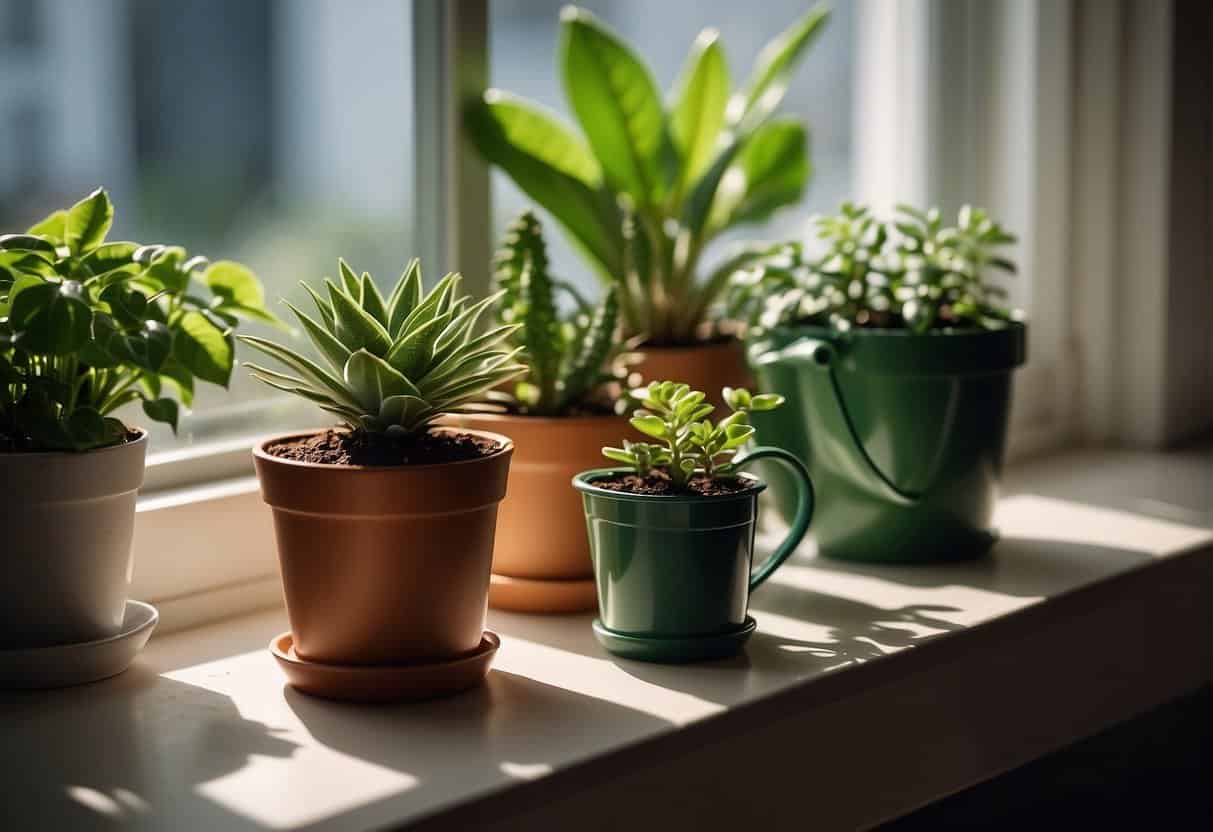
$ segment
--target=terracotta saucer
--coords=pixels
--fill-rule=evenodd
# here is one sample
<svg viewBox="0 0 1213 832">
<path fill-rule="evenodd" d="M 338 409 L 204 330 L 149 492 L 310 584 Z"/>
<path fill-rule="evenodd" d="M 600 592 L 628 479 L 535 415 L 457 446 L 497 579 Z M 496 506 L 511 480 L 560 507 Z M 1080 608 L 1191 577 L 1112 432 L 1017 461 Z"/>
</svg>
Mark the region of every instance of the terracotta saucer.
<svg viewBox="0 0 1213 832">
<path fill-rule="evenodd" d="M 474 652 L 448 661 L 399 665 L 337 665 L 305 661 L 295 654 L 292 633 L 287 632 L 275 637 L 270 644 L 270 650 L 284 671 L 291 686 L 302 692 L 322 698 L 352 702 L 403 702 L 437 698 L 454 694 L 480 684 L 484 681 L 501 640 L 495 633 L 486 630 L 479 646 Z"/>
<path fill-rule="evenodd" d="M 158 612 L 151 604 L 128 599 L 121 628 L 117 634 L 93 641 L 33 648 L 0 649 L 0 689 L 61 687 L 89 683 L 117 675 L 126 670 L 146 644 L 158 622 Z"/>
<path fill-rule="evenodd" d="M 597 609 L 597 592 L 594 578 L 565 580 L 529 579 L 492 574 L 489 593 L 489 605 L 495 609 L 531 613 L 571 613 L 591 611 Z"/>
<path fill-rule="evenodd" d="M 726 633 L 707 636 L 677 637 L 642 636 L 617 632 L 606 628 L 597 617 L 593 622 L 593 631 L 598 642 L 610 652 L 621 657 L 641 661 L 664 663 L 684 663 L 728 657 L 739 652 L 756 629 L 756 620 L 748 614 L 742 626 Z"/>
</svg>

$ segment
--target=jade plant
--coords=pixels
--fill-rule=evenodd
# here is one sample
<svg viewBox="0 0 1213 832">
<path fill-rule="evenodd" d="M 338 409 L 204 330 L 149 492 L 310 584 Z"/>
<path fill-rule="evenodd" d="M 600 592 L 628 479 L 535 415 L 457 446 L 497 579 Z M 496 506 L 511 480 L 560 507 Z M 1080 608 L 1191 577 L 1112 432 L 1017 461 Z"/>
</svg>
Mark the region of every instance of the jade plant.
<svg viewBox="0 0 1213 832">
<path fill-rule="evenodd" d="M 687 492 L 690 481 L 696 477 L 711 479 L 732 475 L 733 469 L 730 463 L 741 447 L 753 437 L 755 431 L 749 420 L 749 412 L 773 410 L 783 404 L 784 397 L 774 394 L 753 395 L 745 389 L 723 388 L 722 399 L 733 412 L 714 423 L 708 418 L 715 410 L 713 405 L 705 403 L 705 394 L 673 381 L 661 381 L 631 391 L 631 397 L 641 405 L 631 420 L 632 427 L 660 443 L 635 443 L 624 440 L 623 448 L 604 447 L 602 453 L 607 458 L 631 466 L 637 476 L 645 478 L 660 470 L 669 478 L 673 492 Z"/>
<path fill-rule="evenodd" d="M 270 386 L 301 397 L 340 417 L 350 430 L 376 438 L 413 439 L 425 433 L 434 420 L 480 398 L 488 390 L 526 372 L 527 367 L 514 361 L 522 349 L 508 344 L 519 324 L 501 325 L 479 334 L 475 325 L 501 293 L 475 303 L 460 293 L 461 275 L 449 272 L 428 292 L 424 292 L 419 260 L 412 260 L 389 295 L 385 298 L 369 273 L 356 274 L 343 260 L 339 262 L 340 281 L 324 278 L 324 294 L 302 283 L 314 302 L 318 318 L 286 303 L 328 368 L 293 349 L 262 338 L 241 335 L 242 341 L 290 369 L 288 374 L 251 363 L 246 365 L 254 377 Z"/>
<path fill-rule="evenodd" d="M 535 215 L 527 210 L 512 223 L 494 260 L 494 284 L 499 291 L 493 309 L 499 325 L 518 325 L 507 340 L 522 351 L 522 359 L 529 371 L 517 381 L 507 402 L 518 412 L 544 416 L 562 416 L 577 411 L 609 410 L 612 405 L 612 385 L 618 386 L 626 376 L 630 354 L 619 336 L 619 308 L 616 290 L 610 288 L 598 305 L 590 305 L 570 284 L 552 277 L 542 227 Z M 561 314 L 560 296 L 571 302 L 572 313 Z"/>
<path fill-rule="evenodd" d="M 649 69 L 625 42 L 582 9 L 570 6 L 562 10 L 559 61 L 565 93 L 583 136 L 537 104 L 492 88 L 466 111 L 465 126 L 482 156 L 508 174 L 521 189 L 556 218 L 598 274 L 617 290 L 626 335 L 642 335 L 654 345 L 693 343 L 732 273 L 756 254 L 745 250 L 730 256 L 703 276 L 699 262 L 709 242 L 736 225 L 766 220 L 776 209 L 799 201 L 810 174 L 806 128 L 798 119 L 774 118 L 796 66 L 829 15 L 821 8 L 809 12 L 760 51 L 747 83 L 734 90 L 718 32 L 706 28 L 694 42 L 681 75 L 664 102 Z"/>
<path fill-rule="evenodd" d="M 817 246 L 796 242 L 768 247 L 762 257 L 739 270 L 731 279 L 727 302 L 729 313 L 759 329 L 792 324 L 813 324 L 846 331 L 852 327 L 902 328 L 921 333 L 935 329 L 964 328 L 1000 329 L 1019 315 L 1002 304 L 1007 292 L 989 281 L 992 269 L 1013 273 L 1016 265 L 1000 252 L 1017 239 L 983 211 L 966 205 L 960 210 L 955 225 L 945 225 L 938 209 L 921 210 L 900 204 L 892 221 L 880 221 L 865 207 L 844 202 L 838 215 L 815 218 Z"/>
<path fill-rule="evenodd" d="M 190 406 L 196 381 L 228 385 L 234 361 L 232 330 L 241 319 L 277 322 L 265 308 L 261 286 L 251 271 L 237 263 L 189 256 L 182 247 L 106 241 L 115 212 L 107 193 L 100 188 L 69 208 L 55 212 L 23 233 L 0 236 L 0 449 L 82 451 L 123 442 L 130 431 L 113 413 L 125 404 L 140 401 L 147 418 L 178 428 L 179 403 Z"/>
</svg>

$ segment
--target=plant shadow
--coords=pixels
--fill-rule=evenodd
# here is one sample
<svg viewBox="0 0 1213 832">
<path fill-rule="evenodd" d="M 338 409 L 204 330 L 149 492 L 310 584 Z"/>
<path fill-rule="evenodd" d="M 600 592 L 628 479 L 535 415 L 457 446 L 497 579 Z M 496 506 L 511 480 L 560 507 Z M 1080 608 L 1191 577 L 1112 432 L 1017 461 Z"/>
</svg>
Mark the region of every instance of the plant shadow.
<svg viewBox="0 0 1213 832">
<path fill-rule="evenodd" d="M 353 810 L 343 817 L 343 822 L 354 827 L 373 827 L 401 817 L 431 811 L 450 799 L 447 793 L 454 785 L 462 796 L 501 788 L 503 776 L 516 780 L 531 780 L 593 754 L 595 749 L 646 736 L 672 724 L 651 714 L 500 670 L 491 671 L 484 685 L 453 697 L 426 702 L 391 705 L 361 705 L 333 702 L 312 697 L 288 687 L 283 690 L 287 705 L 317 742 L 337 751 L 415 777 L 416 787 Z"/>
<path fill-rule="evenodd" d="M 243 718 L 229 696 L 160 676 L 146 666 L 137 664 L 118 677 L 98 683 L 60 690 L 0 692 L 0 726 L 6 750 L 0 758 L 0 829 L 57 829 L 88 830 L 150 825 L 171 828 L 189 821 L 196 828 L 252 830 L 264 828 L 197 793 L 197 786 L 244 768 L 253 756 L 290 757 L 297 747 L 265 724 Z"/>
</svg>

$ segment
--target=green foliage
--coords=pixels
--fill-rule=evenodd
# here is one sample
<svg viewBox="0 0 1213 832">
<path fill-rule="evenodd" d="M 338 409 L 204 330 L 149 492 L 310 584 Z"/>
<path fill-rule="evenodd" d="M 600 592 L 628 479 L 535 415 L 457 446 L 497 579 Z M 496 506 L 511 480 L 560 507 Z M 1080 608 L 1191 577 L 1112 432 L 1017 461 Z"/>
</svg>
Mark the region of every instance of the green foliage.
<svg viewBox="0 0 1213 832">
<path fill-rule="evenodd" d="M 727 301 L 728 313 L 758 328 L 799 323 L 822 325 L 845 331 L 851 327 L 906 328 L 916 332 L 955 327 L 1000 328 L 1019 314 L 1000 305 L 1006 292 L 987 281 L 991 268 L 1014 273 L 1015 264 L 997 252 L 1017 239 L 979 209 L 962 207 L 954 226 L 944 226 L 938 208 L 922 211 L 902 204 L 892 222 L 880 222 L 864 207 L 844 202 L 839 215 L 815 218 L 816 248 L 797 242 L 769 247 L 761 257 L 739 269 L 731 278 Z"/>
<path fill-rule="evenodd" d="M 241 336 L 241 340 L 285 366 L 291 373 L 283 373 L 254 364 L 246 364 L 254 377 L 272 387 L 295 394 L 338 416 L 353 430 L 402 437 L 420 434 L 434 420 L 480 398 L 488 390 L 523 373 L 526 367 L 514 361 L 521 348 L 510 349 L 507 343 L 519 325 L 500 326 L 478 335 L 476 325 L 485 310 L 500 298 L 500 294 L 474 304 L 459 292 L 460 274 L 448 273 L 428 293 L 424 292 L 419 261 L 413 259 L 388 297 L 383 297 L 369 273 L 358 275 L 343 261 L 339 261 L 340 281 L 324 278 L 324 294 L 303 283 L 315 303 L 318 319 L 287 303 L 328 368 L 287 347 L 260 338 Z"/>
<path fill-rule="evenodd" d="M 748 415 L 752 411 L 770 411 L 783 404 L 784 397 L 774 394 L 751 395 L 746 389 L 723 388 L 722 397 L 733 412 L 714 424 L 707 417 L 715 411 L 714 405 L 704 403 L 705 393 L 691 390 L 687 384 L 664 381 L 631 391 L 631 396 L 642 405 L 631 420 L 632 427 L 663 444 L 623 442 L 623 448 L 603 447 L 602 454 L 609 459 L 631 465 L 639 476 L 646 476 L 657 468 L 666 470 L 675 491 L 685 491 L 691 478 L 697 474 L 709 478 L 732 474 L 731 461 L 738 451 L 755 434 Z"/>
<path fill-rule="evenodd" d="M 522 359 L 529 371 L 515 384 L 514 397 L 517 409 L 537 415 L 560 416 L 579 406 L 609 403 L 608 385 L 620 382 L 626 374 L 627 355 L 619 337 L 619 307 L 615 288 L 609 289 L 597 306 L 590 306 L 569 284 L 551 278 L 541 223 L 529 210 L 513 221 L 494 260 L 494 281 L 499 292 L 494 311 L 499 324 L 520 326 L 510 337 L 510 344 L 523 350 Z M 571 314 L 560 315 L 556 292 L 568 294 L 575 307 Z"/>
<path fill-rule="evenodd" d="M 265 308 L 261 288 L 253 274 L 238 263 L 189 256 L 182 247 L 105 241 L 115 213 L 106 191 L 98 189 L 69 209 L 55 212 L 22 234 L 0 235 L 0 446 L 20 450 L 86 450 L 120 442 L 127 428 L 110 414 L 127 403 L 141 401 L 147 418 L 177 427 L 179 402 L 165 393 L 172 387 L 183 405 L 192 403 L 195 379 L 227 386 L 233 366 L 233 329 L 241 318 L 277 322 Z"/>
<path fill-rule="evenodd" d="M 626 334 L 660 344 L 693 342 L 733 270 L 757 254 L 744 251 L 700 279 L 699 264 L 704 247 L 722 232 L 741 223 L 765 221 L 776 209 L 798 201 L 810 176 L 807 131 L 798 121 L 770 119 L 782 100 L 793 70 L 829 16 L 825 9 L 812 10 L 762 50 L 746 85 L 734 91 L 718 33 L 706 28 L 695 41 L 680 76 L 664 103 L 650 71 L 630 47 L 584 10 L 569 5 L 562 13 L 558 63 L 566 96 L 581 129 L 580 135 L 542 107 L 498 90 L 489 90 L 465 112 L 465 127 L 482 156 L 505 171 L 523 191 L 554 216 L 603 279 L 616 288 Z"/>
</svg>

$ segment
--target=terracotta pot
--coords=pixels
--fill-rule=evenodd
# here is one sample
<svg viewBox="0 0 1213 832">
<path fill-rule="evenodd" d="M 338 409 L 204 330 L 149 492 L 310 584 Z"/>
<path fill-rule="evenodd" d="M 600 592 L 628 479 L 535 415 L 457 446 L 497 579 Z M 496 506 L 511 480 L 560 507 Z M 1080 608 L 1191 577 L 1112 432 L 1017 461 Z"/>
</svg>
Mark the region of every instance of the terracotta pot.
<svg viewBox="0 0 1213 832">
<path fill-rule="evenodd" d="M 143 432 L 137 441 L 84 452 L 0 453 L 0 527 L 5 535 L 0 566 L 0 648 L 37 647 L 85 642 L 115 636 L 123 624 L 133 567 L 131 551 L 136 494 L 143 480 L 148 433 Z"/>
<path fill-rule="evenodd" d="M 253 449 L 264 500 L 272 507 L 288 615 L 296 654 L 304 660 L 332 664 L 390 664 L 447 659 L 474 651 L 482 641 L 498 504 L 505 495 L 513 443 L 505 436 L 475 430 L 476 435 L 501 443 L 501 451 L 479 459 L 442 464 L 388 467 L 332 465 L 292 461 L 270 455 L 264 448 L 274 442 L 311 435 L 310 431 L 272 438 Z"/>
<path fill-rule="evenodd" d="M 720 405 L 720 391 L 724 386 L 753 388 L 751 377 L 745 361 L 744 346 L 735 338 L 686 347 L 667 347 L 645 346 L 638 349 L 646 357 L 636 368 L 646 382 L 672 380 L 689 384 L 691 388 L 705 392 L 711 402 Z"/>
<path fill-rule="evenodd" d="M 573 418 L 552 418 L 491 414 L 460 414 L 450 418 L 453 425 L 498 431 L 511 437 L 516 447 L 508 493 L 501 507 L 493 559 L 493 584 L 490 593 L 491 607 L 532 612 L 565 612 L 593 610 L 597 603 L 590 553 L 579 496 L 569 486 L 577 472 L 602 464 L 601 447 L 618 444 L 626 437 L 639 439 L 624 416 Z"/>
</svg>

